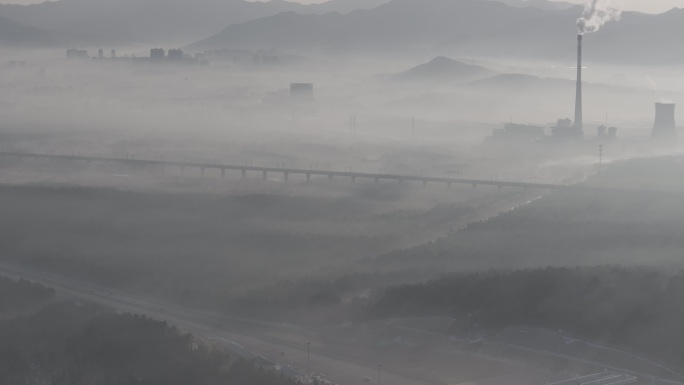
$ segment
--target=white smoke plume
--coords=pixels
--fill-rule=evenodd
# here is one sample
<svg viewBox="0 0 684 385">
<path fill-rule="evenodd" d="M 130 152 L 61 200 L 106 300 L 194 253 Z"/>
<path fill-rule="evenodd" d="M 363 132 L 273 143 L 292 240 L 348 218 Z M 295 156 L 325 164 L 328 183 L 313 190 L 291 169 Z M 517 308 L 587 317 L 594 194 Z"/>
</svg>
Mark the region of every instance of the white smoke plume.
<svg viewBox="0 0 684 385">
<path fill-rule="evenodd" d="M 580 34 L 584 34 L 596 32 L 605 24 L 611 21 L 619 21 L 621 17 L 622 12 L 620 3 L 612 0 L 591 0 L 584 6 L 584 10 L 581 17 L 577 21 L 578 28 Z"/>
</svg>

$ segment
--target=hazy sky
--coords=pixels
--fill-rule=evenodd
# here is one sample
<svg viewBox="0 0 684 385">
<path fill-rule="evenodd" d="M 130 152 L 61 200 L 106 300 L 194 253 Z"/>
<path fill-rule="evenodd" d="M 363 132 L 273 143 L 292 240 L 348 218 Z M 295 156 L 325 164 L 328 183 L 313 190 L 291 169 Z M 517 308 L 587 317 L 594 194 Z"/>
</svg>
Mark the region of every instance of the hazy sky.
<svg viewBox="0 0 684 385">
<path fill-rule="evenodd" d="M 617 3 L 622 3 L 625 10 L 634 10 L 643 12 L 656 13 L 667 11 L 675 7 L 684 7 L 684 0 L 613 0 Z M 570 2 L 580 4 L 586 3 L 586 0 L 565 0 L 566 2 Z"/>
<path fill-rule="evenodd" d="M 674 7 L 684 7 L 684 0 L 613 0 L 616 1 L 621 1 L 624 5 L 624 10 L 637 10 L 643 12 L 648 12 L 652 13 L 663 12 Z M 43 2 L 45 0 L 0 0 L 0 3 L 8 3 L 27 4 Z M 299 0 L 297 2 L 306 3 L 322 2 L 319 0 Z M 564 0 L 566 1 L 580 4 L 587 2 L 584 0 Z"/>
</svg>

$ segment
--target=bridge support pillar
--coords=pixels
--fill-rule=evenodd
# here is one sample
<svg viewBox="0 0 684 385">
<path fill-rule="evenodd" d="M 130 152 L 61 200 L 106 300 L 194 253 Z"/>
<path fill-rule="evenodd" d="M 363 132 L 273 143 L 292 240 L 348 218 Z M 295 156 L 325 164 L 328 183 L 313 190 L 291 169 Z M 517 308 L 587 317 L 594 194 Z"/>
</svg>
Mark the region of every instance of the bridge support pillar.
<svg viewBox="0 0 684 385">
<path fill-rule="evenodd" d="M 289 177 L 289 173 L 285 172 L 284 175 L 284 182 L 287 183 L 288 183 Z"/>
<path fill-rule="evenodd" d="M 356 176 L 352 176 L 352 180 L 351 178 L 353 184 L 354 182 L 355 184 L 356 178 Z"/>
<path fill-rule="evenodd" d="M 333 175 L 331 174 L 329 174 L 328 177 L 331 182 L 333 178 Z"/>
<path fill-rule="evenodd" d="M 380 178 L 377 177 L 373 180 L 375 180 L 375 184 L 378 184 L 380 179 Z"/>
<path fill-rule="evenodd" d="M 205 175 L 205 168 L 201 168 L 201 176 L 204 177 Z"/>
<path fill-rule="evenodd" d="M 307 181 L 308 184 L 311 180 L 311 174 L 307 173 L 306 175 Z"/>
<path fill-rule="evenodd" d="M 472 184 L 473 191 L 474 190 L 476 190 L 478 186 L 477 184 Z"/>
<path fill-rule="evenodd" d="M 247 178 L 247 170 L 242 169 L 244 170 L 241 171 L 242 177 L 243 180 Z"/>
<path fill-rule="evenodd" d="M 498 188 L 499 193 L 502 189 L 502 185 L 499 185 L 497 186 Z"/>
<path fill-rule="evenodd" d="M 263 171 L 263 180 L 266 181 L 268 177 L 268 173 L 267 171 Z"/>
<path fill-rule="evenodd" d="M 452 183 L 450 182 L 447 184 L 447 187 L 450 191 L 452 188 Z"/>
<path fill-rule="evenodd" d="M 227 169 L 223 168 L 221 170 L 221 175 L 222 179 L 225 179 L 226 175 L 226 170 Z"/>
<path fill-rule="evenodd" d="M 183 175 L 185 170 L 185 167 L 183 166 L 181 166 L 181 175 Z"/>
<path fill-rule="evenodd" d="M 427 186 L 428 181 L 427 183 L 427 181 L 423 181 L 422 183 L 424 188 L 428 187 Z"/>
</svg>

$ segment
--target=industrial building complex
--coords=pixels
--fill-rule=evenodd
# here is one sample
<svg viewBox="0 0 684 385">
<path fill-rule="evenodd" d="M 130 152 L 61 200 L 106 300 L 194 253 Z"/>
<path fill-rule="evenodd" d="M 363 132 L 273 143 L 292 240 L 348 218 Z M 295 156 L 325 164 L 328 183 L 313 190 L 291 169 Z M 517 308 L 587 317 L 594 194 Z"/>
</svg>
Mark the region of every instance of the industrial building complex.
<svg viewBox="0 0 684 385">
<path fill-rule="evenodd" d="M 583 53 L 583 34 L 578 34 L 577 39 L 578 43 L 577 48 L 576 88 L 574 120 L 566 119 L 559 119 L 556 124 L 552 125 L 548 136 L 544 126 L 523 124 L 508 123 L 501 129 L 495 129 L 489 140 L 496 143 L 557 142 L 581 141 L 585 138 L 583 116 L 583 85 L 582 81 L 583 63 L 582 59 Z M 677 145 L 678 135 L 675 119 L 675 104 L 671 102 L 655 102 L 656 114 L 653 129 L 650 137 L 653 144 L 662 147 L 672 147 Z M 618 127 L 610 127 L 606 125 L 598 125 L 596 137 L 601 143 L 617 140 Z"/>
</svg>

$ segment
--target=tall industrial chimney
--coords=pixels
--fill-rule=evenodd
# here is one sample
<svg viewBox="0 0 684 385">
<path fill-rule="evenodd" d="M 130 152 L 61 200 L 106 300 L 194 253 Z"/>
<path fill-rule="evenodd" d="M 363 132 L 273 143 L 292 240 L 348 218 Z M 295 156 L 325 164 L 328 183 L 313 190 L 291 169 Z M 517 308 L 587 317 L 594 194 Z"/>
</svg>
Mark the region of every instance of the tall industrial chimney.
<svg viewBox="0 0 684 385">
<path fill-rule="evenodd" d="M 575 109 L 575 116 L 573 128 L 576 130 L 576 134 L 581 136 L 583 131 L 583 112 L 582 89 L 582 45 L 583 35 L 579 33 L 578 38 L 577 70 L 576 100 Z"/>
<path fill-rule="evenodd" d="M 652 140 L 660 142 L 664 144 L 674 144 L 678 137 L 675 121 L 675 103 L 656 103 L 656 116 L 653 131 L 651 136 Z"/>
</svg>

